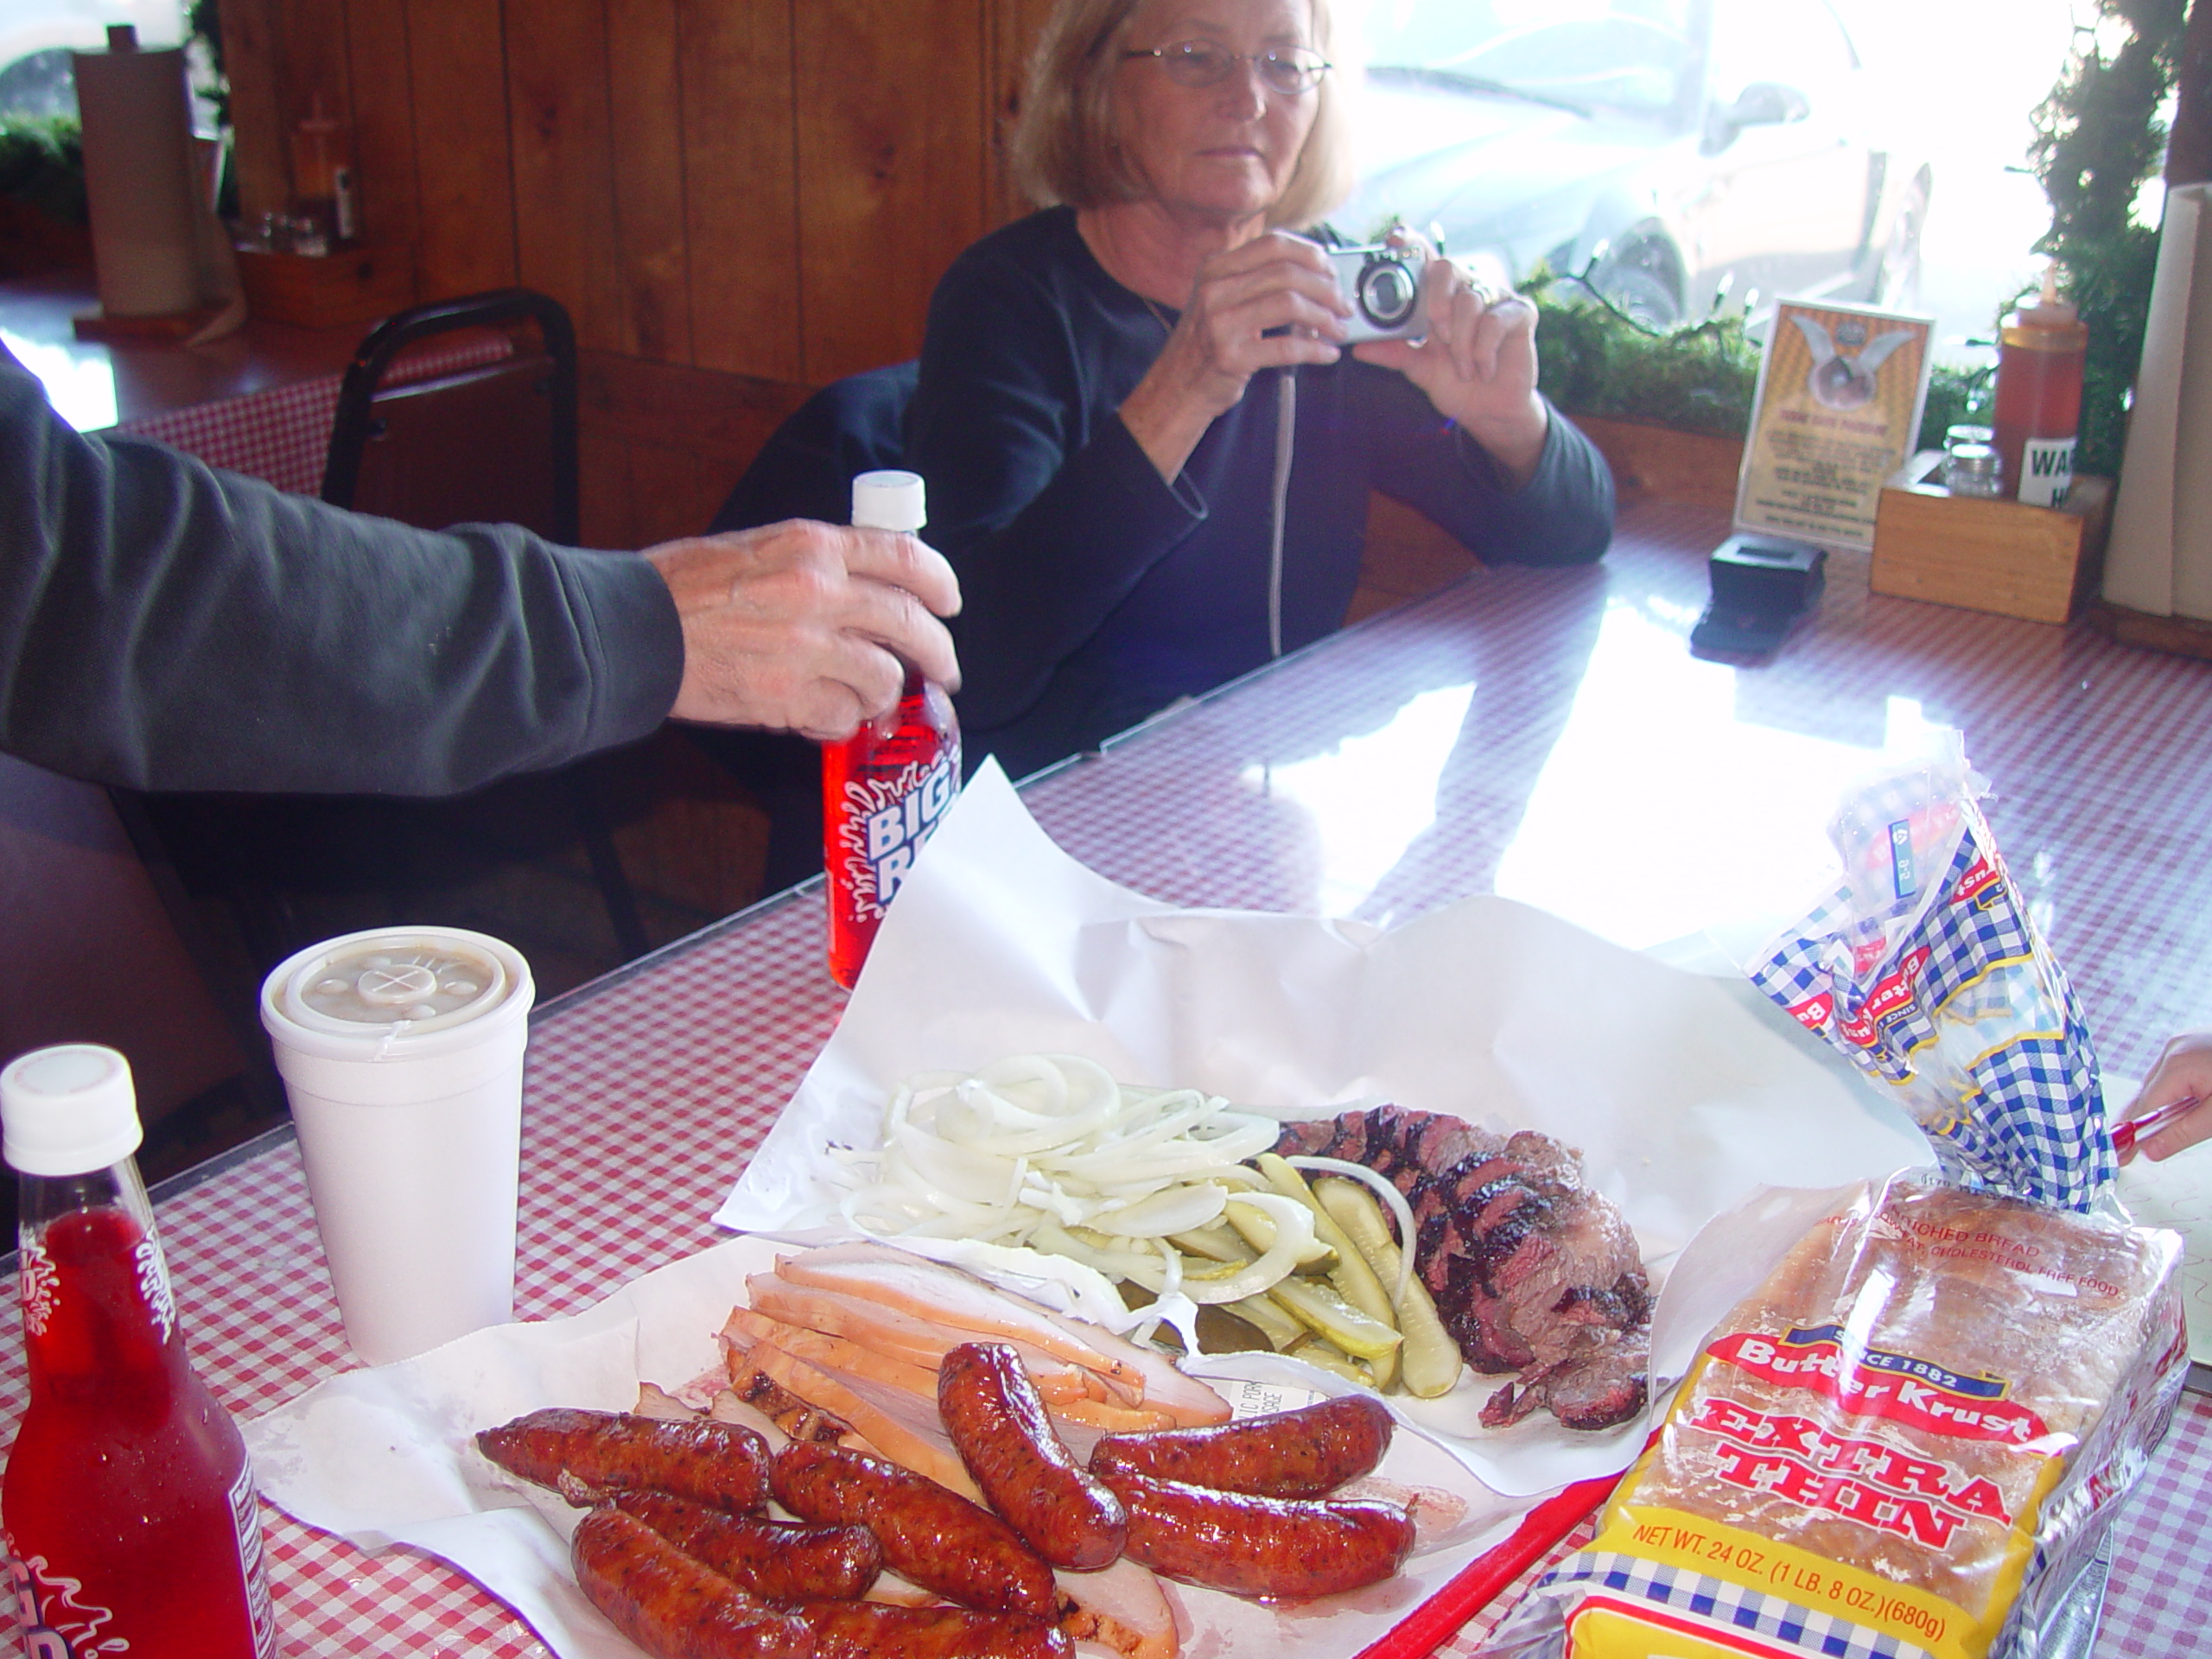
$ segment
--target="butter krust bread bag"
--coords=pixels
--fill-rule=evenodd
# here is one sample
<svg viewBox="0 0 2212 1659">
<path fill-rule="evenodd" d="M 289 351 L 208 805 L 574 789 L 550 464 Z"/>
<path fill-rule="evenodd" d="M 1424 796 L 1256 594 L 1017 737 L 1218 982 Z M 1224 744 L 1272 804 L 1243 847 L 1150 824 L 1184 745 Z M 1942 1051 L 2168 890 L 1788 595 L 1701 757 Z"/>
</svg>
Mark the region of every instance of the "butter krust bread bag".
<svg viewBox="0 0 2212 1659">
<path fill-rule="evenodd" d="M 2034 1631 L 2089 1557 L 2112 1506 L 2132 1484 L 2165 1428 L 2187 1367 L 2172 1236 L 1942 1183 L 1924 1173 L 1902 1175 L 1815 1229 L 1710 1338 L 1654 1442 L 1613 1495 L 1594 1541 L 1540 1583 L 1489 1652 L 1595 1659 L 1732 1659 L 1832 1655 L 1959 1659 L 2035 1652 Z"/>
</svg>

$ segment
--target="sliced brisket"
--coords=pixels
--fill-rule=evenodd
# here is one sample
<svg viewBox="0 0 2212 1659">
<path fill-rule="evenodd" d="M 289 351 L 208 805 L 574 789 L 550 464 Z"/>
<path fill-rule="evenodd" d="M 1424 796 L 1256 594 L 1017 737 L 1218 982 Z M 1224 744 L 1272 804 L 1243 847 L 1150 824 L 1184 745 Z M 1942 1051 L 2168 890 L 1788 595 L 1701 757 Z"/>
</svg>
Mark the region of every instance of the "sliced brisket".
<svg viewBox="0 0 2212 1659">
<path fill-rule="evenodd" d="M 1284 1154 L 1336 1157 L 1376 1170 L 1404 1192 L 1415 1220 L 1415 1267 L 1470 1366 L 1486 1374 L 1520 1373 L 1484 1407 L 1484 1420 L 1494 1427 L 1521 1421 L 1541 1404 L 1569 1427 L 1602 1429 L 1636 1415 L 1644 1403 L 1650 1294 L 1632 1231 L 1613 1204 L 1582 1184 L 1579 1155 L 1548 1135 L 1525 1130 L 1502 1137 L 1455 1117 L 1388 1106 L 1313 1122 L 1285 1125 L 1275 1150 Z"/>
</svg>

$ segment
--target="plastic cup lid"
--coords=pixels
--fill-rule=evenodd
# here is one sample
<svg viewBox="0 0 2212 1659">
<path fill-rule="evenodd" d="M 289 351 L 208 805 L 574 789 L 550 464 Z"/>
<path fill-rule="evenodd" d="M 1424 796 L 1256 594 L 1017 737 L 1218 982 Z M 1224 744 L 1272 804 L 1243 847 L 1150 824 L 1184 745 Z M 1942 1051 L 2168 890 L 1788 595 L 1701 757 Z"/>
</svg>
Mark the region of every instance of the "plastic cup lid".
<svg viewBox="0 0 2212 1659">
<path fill-rule="evenodd" d="M 507 1002 L 520 989 L 521 977 L 503 961 L 496 942 L 456 930 L 417 929 L 349 936 L 304 954 L 277 971 L 284 977 L 269 987 L 269 1001 L 280 1014 L 305 1029 L 346 1036 L 365 1036 L 401 1028 L 410 1035 L 443 1031 L 476 1020 Z"/>
<path fill-rule="evenodd" d="M 121 1053 L 103 1046 L 78 1044 L 46 1047 L 19 1057 L 0 1072 L 0 1154 L 19 1172 L 32 1176 L 69 1176 L 106 1168 L 134 1155 L 143 1139 L 129 1064 Z"/>
</svg>

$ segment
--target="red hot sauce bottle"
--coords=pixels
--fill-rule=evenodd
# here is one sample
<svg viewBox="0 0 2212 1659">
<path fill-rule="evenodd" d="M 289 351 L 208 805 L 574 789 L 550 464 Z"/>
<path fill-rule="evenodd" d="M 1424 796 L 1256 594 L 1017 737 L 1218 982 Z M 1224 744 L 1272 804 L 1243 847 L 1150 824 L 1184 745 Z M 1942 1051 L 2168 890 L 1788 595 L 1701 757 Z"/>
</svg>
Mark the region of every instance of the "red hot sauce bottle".
<svg viewBox="0 0 2212 1659">
<path fill-rule="evenodd" d="M 829 968 L 836 982 L 849 988 L 855 982 L 884 914 L 921 847 L 959 791 L 962 770 L 959 731 L 948 694 L 910 666 L 898 706 L 842 743 L 824 745 L 824 862 L 829 900 Z M 925 523 L 924 480 L 911 472 L 885 471 L 859 474 L 853 481 L 853 524 L 912 532 Z"/>
<path fill-rule="evenodd" d="M 121 1655 L 130 1659 L 274 1659 L 276 1643 L 253 1478 L 238 1429 L 190 1365 L 149 1201 L 132 1157 L 141 1138 L 128 1063 L 112 1049 L 78 1044 L 28 1053 L 0 1072 L 5 1158 L 21 1174 L 21 1290 L 30 1395 L 0 1486 L 7 1568 L 27 1655 L 43 1659 Z"/>
</svg>

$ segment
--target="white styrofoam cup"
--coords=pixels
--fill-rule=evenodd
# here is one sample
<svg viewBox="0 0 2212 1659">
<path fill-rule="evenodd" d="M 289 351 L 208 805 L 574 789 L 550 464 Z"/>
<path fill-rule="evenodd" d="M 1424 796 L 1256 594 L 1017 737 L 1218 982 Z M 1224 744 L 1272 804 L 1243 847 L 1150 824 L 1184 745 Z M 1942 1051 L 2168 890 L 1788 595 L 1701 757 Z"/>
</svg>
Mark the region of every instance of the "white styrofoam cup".
<svg viewBox="0 0 2212 1659">
<path fill-rule="evenodd" d="M 351 1347 L 368 1364 L 391 1363 L 512 1317 L 523 1064 L 534 988 L 526 963 L 512 947 L 486 935 L 448 927 L 402 926 L 349 934 L 295 954 L 266 978 L 260 1009 L 289 1099 L 312 1201 Z"/>
</svg>

